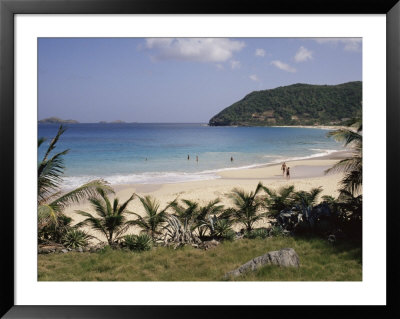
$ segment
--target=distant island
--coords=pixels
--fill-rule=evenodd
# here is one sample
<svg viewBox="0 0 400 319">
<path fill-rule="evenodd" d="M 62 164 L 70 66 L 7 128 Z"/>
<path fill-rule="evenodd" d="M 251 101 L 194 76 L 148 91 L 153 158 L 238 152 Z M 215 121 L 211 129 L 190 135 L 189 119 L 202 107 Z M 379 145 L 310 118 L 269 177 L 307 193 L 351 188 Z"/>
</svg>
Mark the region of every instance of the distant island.
<svg viewBox="0 0 400 319">
<path fill-rule="evenodd" d="M 40 123 L 49 124 L 80 124 L 80 122 L 75 120 L 70 119 L 66 120 L 61 119 L 56 117 L 50 117 L 37 121 Z M 97 123 L 102 124 L 123 124 L 127 123 L 127 122 L 120 120 L 117 120 L 109 122 L 105 121 L 100 121 Z M 133 122 L 131 123 L 135 123 L 137 122 Z"/>
<path fill-rule="evenodd" d="M 104 121 L 100 121 L 97 123 L 102 124 L 124 124 L 127 122 L 120 120 L 116 120 L 111 122 Z"/>
<path fill-rule="evenodd" d="M 66 120 L 61 119 L 56 117 L 50 117 L 37 121 L 40 123 L 44 123 L 61 124 L 78 124 L 79 122 L 75 120 L 70 119 Z"/>
<path fill-rule="evenodd" d="M 325 85 L 295 84 L 268 90 L 256 91 L 252 92 L 239 101 L 224 109 L 209 120 L 209 126 L 268 126 L 291 125 L 341 125 L 349 119 L 355 116 L 361 112 L 362 104 L 362 81 L 356 81 L 335 85 Z"/>
</svg>

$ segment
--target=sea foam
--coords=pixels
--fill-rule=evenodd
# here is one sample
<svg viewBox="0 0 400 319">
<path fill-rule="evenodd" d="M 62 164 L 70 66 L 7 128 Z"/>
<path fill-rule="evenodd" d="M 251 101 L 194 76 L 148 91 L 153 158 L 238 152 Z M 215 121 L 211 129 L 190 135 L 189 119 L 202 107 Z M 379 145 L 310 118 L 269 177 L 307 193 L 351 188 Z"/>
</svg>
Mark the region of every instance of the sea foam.
<svg viewBox="0 0 400 319">
<path fill-rule="evenodd" d="M 91 175 L 73 176 L 68 176 L 63 178 L 63 183 L 62 188 L 66 190 L 75 188 L 88 182 L 95 179 L 102 179 L 108 182 L 112 185 L 146 184 L 166 184 L 217 179 L 221 177 L 218 174 L 219 172 L 254 168 L 285 162 L 299 160 L 303 160 L 325 156 L 338 151 L 339 150 L 309 149 L 313 151 L 317 151 L 317 153 L 306 156 L 281 158 L 267 162 L 241 166 L 206 170 L 199 172 L 190 173 L 180 172 L 147 172 L 136 174 L 115 175 L 95 176 Z"/>
</svg>

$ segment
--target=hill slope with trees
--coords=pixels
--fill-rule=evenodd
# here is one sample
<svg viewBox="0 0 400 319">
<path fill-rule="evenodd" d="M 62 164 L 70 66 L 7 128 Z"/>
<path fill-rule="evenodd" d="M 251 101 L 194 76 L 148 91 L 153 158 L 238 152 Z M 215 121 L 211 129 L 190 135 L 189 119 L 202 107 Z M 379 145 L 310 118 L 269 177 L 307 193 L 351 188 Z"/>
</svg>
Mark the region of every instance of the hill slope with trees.
<svg viewBox="0 0 400 319">
<path fill-rule="evenodd" d="M 246 126 L 264 126 L 287 125 L 341 125 L 349 119 L 354 117 L 360 114 L 362 106 L 362 81 L 356 81 L 335 85 L 323 85 L 295 84 L 268 90 L 255 91 L 247 95 L 239 101 L 226 108 L 210 119 L 209 125 L 214 126 L 227 126 L 231 125 Z"/>
</svg>

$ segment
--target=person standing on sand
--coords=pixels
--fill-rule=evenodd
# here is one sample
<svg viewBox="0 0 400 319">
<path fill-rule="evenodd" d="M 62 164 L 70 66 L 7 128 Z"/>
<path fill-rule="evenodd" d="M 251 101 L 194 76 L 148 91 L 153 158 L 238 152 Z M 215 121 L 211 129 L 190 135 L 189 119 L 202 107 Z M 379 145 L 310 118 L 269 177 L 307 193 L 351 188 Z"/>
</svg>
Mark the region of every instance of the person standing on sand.
<svg viewBox="0 0 400 319">
<path fill-rule="evenodd" d="M 290 177 L 290 167 L 287 167 L 286 170 L 286 177 L 289 181 Z"/>
<path fill-rule="evenodd" d="M 286 164 L 284 161 L 281 167 L 282 172 L 283 170 L 283 177 L 285 175 L 286 165 Z"/>
</svg>

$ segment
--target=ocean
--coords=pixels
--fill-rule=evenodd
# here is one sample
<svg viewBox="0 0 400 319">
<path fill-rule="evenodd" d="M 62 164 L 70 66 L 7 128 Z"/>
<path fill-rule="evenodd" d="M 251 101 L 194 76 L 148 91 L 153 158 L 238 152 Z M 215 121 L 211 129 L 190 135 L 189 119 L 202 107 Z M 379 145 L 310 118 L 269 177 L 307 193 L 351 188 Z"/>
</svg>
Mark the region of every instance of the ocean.
<svg viewBox="0 0 400 319">
<path fill-rule="evenodd" d="M 141 124 L 137 123 L 123 124 L 110 124 L 88 123 L 67 125 L 67 129 L 58 142 L 55 151 L 70 149 L 69 153 L 64 157 L 66 169 L 62 187 L 66 189 L 76 187 L 92 179 L 102 178 L 113 184 L 154 183 L 173 183 L 185 181 L 205 180 L 218 178 L 216 171 L 255 167 L 290 160 L 311 158 L 329 154 L 342 149 L 342 145 L 327 137 L 327 130 L 321 129 L 277 127 L 211 127 L 201 123 L 181 124 Z M 57 132 L 59 125 L 53 124 L 38 124 L 38 136 L 49 138 L 38 150 L 38 161 L 43 158 L 46 147 Z"/>
</svg>

